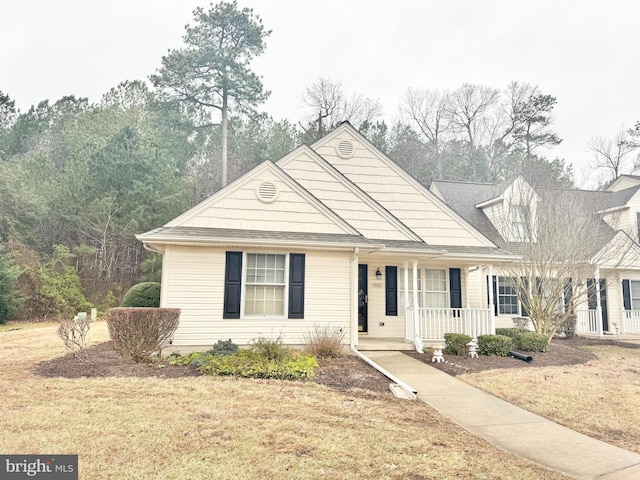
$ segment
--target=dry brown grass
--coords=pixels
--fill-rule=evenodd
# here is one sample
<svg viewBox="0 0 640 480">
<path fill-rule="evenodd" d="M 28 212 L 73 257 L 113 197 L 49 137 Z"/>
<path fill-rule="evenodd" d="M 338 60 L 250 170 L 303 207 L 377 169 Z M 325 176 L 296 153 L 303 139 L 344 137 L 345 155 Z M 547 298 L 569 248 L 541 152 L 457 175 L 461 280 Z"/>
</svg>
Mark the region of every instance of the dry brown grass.
<svg viewBox="0 0 640 480">
<path fill-rule="evenodd" d="M 65 354 L 63 345 L 56 335 L 56 324 L 0 331 L 0 387 L 3 391 L 0 422 L 0 451 L 7 453 L 60 453 L 79 454 L 80 479 L 118 478 L 137 479 L 242 479 L 261 478 L 288 479 L 429 479 L 433 478 L 548 479 L 567 478 L 497 449 L 469 435 L 422 403 L 403 401 L 380 395 L 345 395 L 316 384 L 209 377 L 169 379 L 155 378 L 130 378 L 70 379 L 37 377 L 31 371 L 35 363 Z M 104 342 L 107 338 L 105 324 L 98 323 L 89 334 L 89 343 Z"/>
<path fill-rule="evenodd" d="M 523 408 L 590 436 L 632 451 L 640 453 L 640 349 L 628 349 L 611 346 L 591 346 L 585 348 L 597 355 L 597 359 L 586 364 L 558 367 L 494 370 L 459 376 L 463 380 Z"/>
</svg>

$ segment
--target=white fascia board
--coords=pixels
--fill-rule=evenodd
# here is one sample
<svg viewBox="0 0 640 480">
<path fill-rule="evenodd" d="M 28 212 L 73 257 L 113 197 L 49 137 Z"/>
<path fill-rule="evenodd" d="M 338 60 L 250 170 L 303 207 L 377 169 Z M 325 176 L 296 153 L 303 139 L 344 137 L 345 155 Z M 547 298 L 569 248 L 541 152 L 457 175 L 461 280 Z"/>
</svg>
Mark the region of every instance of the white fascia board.
<svg viewBox="0 0 640 480">
<path fill-rule="evenodd" d="M 361 252 L 374 252 L 383 249 L 385 245 L 379 244 L 348 243 L 331 244 L 320 242 L 297 240 L 283 240 L 251 239 L 251 240 L 236 238 L 214 239 L 202 239 L 198 240 L 191 238 L 169 237 L 155 237 L 152 239 L 146 239 L 143 237 L 136 237 L 144 243 L 145 247 L 156 251 L 155 247 L 167 245 L 172 245 L 202 247 L 226 246 L 271 248 L 294 247 L 299 248 L 304 247 L 315 250 L 337 250 L 352 251 L 356 248 L 359 248 Z"/>
</svg>

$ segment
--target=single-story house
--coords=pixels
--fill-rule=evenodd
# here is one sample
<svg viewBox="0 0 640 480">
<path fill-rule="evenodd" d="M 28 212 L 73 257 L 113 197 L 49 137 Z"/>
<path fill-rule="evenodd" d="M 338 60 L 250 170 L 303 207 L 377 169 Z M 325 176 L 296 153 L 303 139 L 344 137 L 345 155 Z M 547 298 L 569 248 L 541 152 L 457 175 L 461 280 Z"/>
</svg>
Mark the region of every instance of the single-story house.
<svg viewBox="0 0 640 480">
<path fill-rule="evenodd" d="M 481 194 L 468 184 L 436 183 L 431 190 L 422 185 L 345 121 L 311 146 L 303 145 L 276 162 L 266 161 L 162 227 L 137 236 L 148 249 L 162 254 L 161 307 L 177 307 L 183 311 L 171 346 L 178 350 L 203 350 L 220 340 L 232 339 L 236 344 L 246 344 L 259 337 L 281 338 L 284 344 L 304 344 L 306 336 L 317 327 L 333 329 L 344 334 L 344 342 L 356 347 L 363 336 L 412 342 L 418 337 L 426 341 L 441 340 L 446 332 L 464 332 L 473 336 L 494 332 L 496 326 L 512 326 L 513 310 L 505 310 L 513 299 L 506 299 L 505 289 L 491 289 L 489 279 L 500 276 L 496 266 L 516 259 L 487 214 L 497 191 L 494 185 Z M 619 272 L 630 290 L 629 310 L 640 310 L 640 264 L 637 270 Z M 620 297 L 620 308 L 615 309 L 611 300 L 609 316 L 622 314 L 623 283 L 617 289 L 607 285 L 609 298 Z M 627 202 L 633 210 L 640 202 L 640 194 Z M 632 188 L 640 189 L 640 178 Z"/>
</svg>

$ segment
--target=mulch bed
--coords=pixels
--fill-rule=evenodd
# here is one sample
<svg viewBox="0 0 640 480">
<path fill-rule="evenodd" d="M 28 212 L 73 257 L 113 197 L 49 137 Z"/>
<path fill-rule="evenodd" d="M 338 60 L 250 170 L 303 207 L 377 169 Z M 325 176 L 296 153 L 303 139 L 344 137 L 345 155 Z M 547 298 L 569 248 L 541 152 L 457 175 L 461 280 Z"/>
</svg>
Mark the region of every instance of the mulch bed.
<svg viewBox="0 0 640 480">
<path fill-rule="evenodd" d="M 87 361 L 81 361 L 70 354 L 37 364 L 33 370 L 35 374 L 45 377 L 79 378 L 84 377 L 94 378 L 103 377 L 148 377 L 171 378 L 201 376 L 200 372 L 188 366 L 177 366 L 165 365 L 161 369 L 157 363 L 133 363 L 118 356 L 112 347 L 111 342 L 105 342 L 86 349 Z M 357 357 L 347 355 L 337 358 L 321 359 L 313 381 L 339 391 L 351 391 L 358 389 L 390 394 L 389 386 L 390 380 Z"/>
<path fill-rule="evenodd" d="M 70 354 L 37 364 L 34 368 L 34 373 L 40 376 L 47 377 L 79 378 L 118 377 L 148 377 L 171 378 L 201 376 L 198 371 L 190 367 L 165 365 L 161 367 L 156 363 L 135 363 L 123 359 L 116 354 L 109 341 L 87 348 L 87 361 L 81 361 Z M 595 359 L 594 355 L 580 347 L 591 345 L 612 345 L 628 348 L 640 348 L 640 344 L 634 344 L 609 340 L 575 337 L 571 339 L 553 339 L 548 353 L 530 353 L 534 360 L 530 363 L 509 357 L 494 357 L 482 356 L 475 358 L 449 355 L 445 355 L 446 363 L 433 363 L 431 354 L 419 354 L 415 352 L 404 352 L 408 355 L 452 375 L 458 375 L 493 369 L 514 368 L 529 368 L 581 364 Z M 366 391 L 378 393 L 389 393 L 389 379 L 357 357 L 348 355 L 342 357 L 321 359 L 313 381 L 342 392 Z"/>
<path fill-rule="evenodd" d="M 445 362 L 432 362 L 432 353 L 420 354 L 416 352 L 404 352 L 408 355 L 431 365 L 453 376 L 495 369 L 518 368 L 535 368 L 539 367 L 572 365 L 588 363 L 597 357 L 581 347 L 592 345 L 608 345 L 626 348 L 640 348 L 640 344 L 636 344 L 605 339 L 576 337 L 570 339 L 562 338 L 553 338 L 548 353 L 530 352 L 519 352 L 530 356 L 534 359 L 531 363 L 511 357 L 497 357 L 481 356 L 474 358 L 444 354 Z"/>
</svg>

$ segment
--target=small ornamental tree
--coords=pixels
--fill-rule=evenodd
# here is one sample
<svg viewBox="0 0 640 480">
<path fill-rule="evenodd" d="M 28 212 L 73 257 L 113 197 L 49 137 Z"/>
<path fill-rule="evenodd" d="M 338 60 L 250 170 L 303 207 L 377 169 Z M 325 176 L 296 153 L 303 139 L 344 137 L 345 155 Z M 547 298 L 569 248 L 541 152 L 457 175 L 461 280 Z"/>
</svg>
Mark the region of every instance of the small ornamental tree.
<svg viewBox="0 0 640 480">
<path fill-rule="evenodd" d="M 112 308 L 107 311 L 107 325 L 114 349 L 120 356 L 131 359 L 135 362 L 145 361 L 155 354 L 159 354 L 164 347 L 168 345 L 179 323 L 180 309 L 174 308 Z"/>
<path fill-rule="evenodd" d="M 130 288 L 124 296 L 122 306 L 125 307 L 147 307 L 158 308 L 160 305 L 160 292 L 161 288 L 160 283 L 154 282 L 145 282 L 134 285 Z"/>
</svg>

